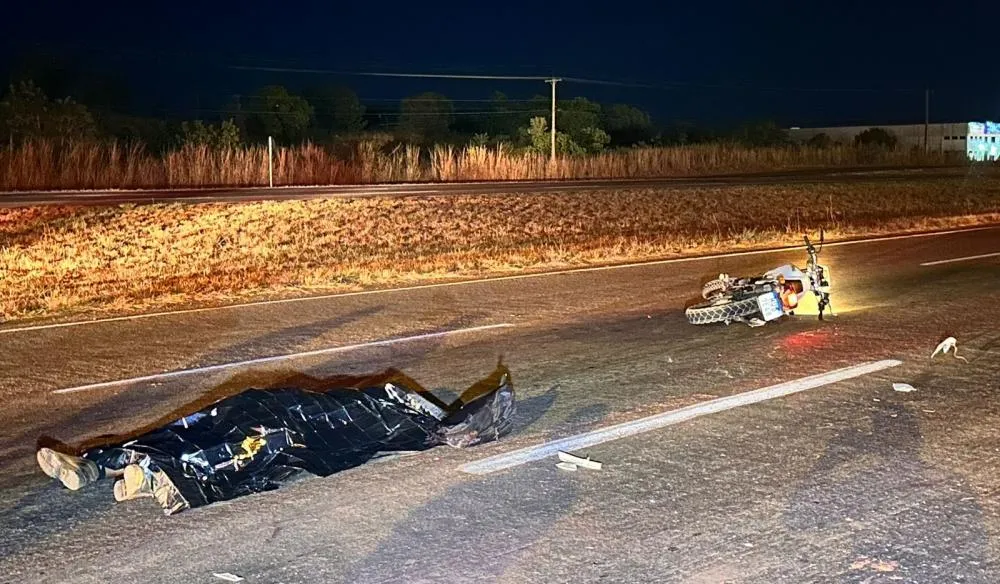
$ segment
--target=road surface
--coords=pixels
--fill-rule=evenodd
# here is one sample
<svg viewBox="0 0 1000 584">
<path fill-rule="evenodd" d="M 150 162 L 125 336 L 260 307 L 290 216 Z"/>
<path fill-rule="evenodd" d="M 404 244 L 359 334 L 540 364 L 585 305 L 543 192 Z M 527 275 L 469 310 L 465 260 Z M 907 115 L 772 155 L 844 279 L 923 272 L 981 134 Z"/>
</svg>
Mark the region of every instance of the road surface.
<svg viewBox="0 0 1000 584">
<path fill-rule="evenodd" d="M 128 203 L 145 204 L 172 202 L 197 203 L 236 201 L 295 200 L 326 198 L 393 197 L 534 193 L 605 190 L 625 188 L 652 188 L 661 189 L 753 184 L 758 185 L 883 180 L 924 180 L 963 176 L 983 171 L 960 167 L 949 168 L 880 170 L 864 169 L 813 170 L 690 178 L 482 182 L 462 183 L 418 183 L 387 185 L 353 185 L 310 187 L 173 189 L 155 190 L 29 191 L 0 193 L 0 208 L 11 208 L 50 205 L 80 205 L 84 206 L 113 205 Z"/>
<path fill-rule="evenodd" d="M 221 582 L 212 573 L 236 573 L 249 583 L 390 582 L 936 582 L 993 583 L 1000 575 L 1000 228 L 890 239 L 825 248 L 823 258 L 833 273 L 835 319 L 820 322 L 806 313 L 765 327 L 690 327 L 681 313 L 707 277 L 760 271 L 786 261 L 804 261 L 801 250 L 751 254 L 231 308 L 27 330 L 10 323 L 0 328 L 0 582 Z M 506 440 L 465 450 L 442 448 L 361 467 L 323 479 L 307 478 L 275 491 L 166 517 L 150 499 L 114 504 L 109 483 L 73 493 L 48 480 L 33 464 L 35 444 L 42 435 L 71 443 L 136 429 L 200 397 L 295 379 L 399 368 L 445 397 L 489 373 L 500 356 L 512 371 L 520 405 L 515 432 Z M 461 471 L 464 465 L 588 432 L 847 367 L 888 360 L 896 366 L 579 449 L 605 465 L 602 471 L 559 471 L 554 456 L 481 475 Z M 950 355 L 928 358 L 938 341 L 953 335 L 966 362 Z M 894 392 L 891 382 L 911 383 L 917 392 Z"/>
</svg>

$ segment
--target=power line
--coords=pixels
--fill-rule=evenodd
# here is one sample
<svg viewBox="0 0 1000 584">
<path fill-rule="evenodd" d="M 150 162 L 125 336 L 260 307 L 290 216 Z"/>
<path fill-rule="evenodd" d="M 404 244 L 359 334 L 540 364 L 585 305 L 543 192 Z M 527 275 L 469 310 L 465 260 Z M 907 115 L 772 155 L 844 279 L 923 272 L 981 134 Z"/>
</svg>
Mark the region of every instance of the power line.
<svg viewBox="0 0 1000 584">
<path fill-rule="evenodd" d="M 922 92 L 925 89 L 907 88 L 822 88 L 775 86 L 757 86 L 741 84 L 720 84 L 689 82 L 661 82 L 657 84 L 580 78 L 566 77 L 564 81 L 573 83 L 601 85 L 647 89 L 671 90 L 679 88 L 714 89 L 773 92 L 805 92 L 828 93 L 855 93 Z"/>
<path fill-rule="evenodd" d="M 484 75 L 441 74 L 425 73 L 400 73 L 366 72 L 337 71 L 327 70 L 272 67 L 243 66 L 232 66 L 231 69 L 271 72 L 300 73 L 376 77 L 405 78 L 427 78 L 481 80 L 521 80 L 544 81 L 548 77 L 526 76 Z"/>
<path fill-rule="evenodd" d="M 743 84 L 724 84 L 689 82 L 664 82 L 648 83 L 575 77 L 563 77 L 561 81 L 573 83 L 648 89 L 671 90 L 679 88 L 714 89 L 749 91 L 781 92 L 850 93 L 923 92 L 924 88 L 847 88 L 772 86 L 758 86 Z M 232 69 L 277 72 L 400 78 L 424 78 L 486 80 L 519 80 L 546 81 L 551 77 L 535 76 L 477 75 L 422 73 L 395 73 L 356 71 L 343 71 L 274 67 L 244 66 L 233 66 Z"/>
<path fill-rule="evenodd" d="M 490 99 L 459 99 L 445 98 L 449 101 L 459 103 L 515 103 L 529 103 L 539 101 L 538 99 L 504 99 L 500 100 Z M 362 102 L 395 102 L 399 101 L 416 102 L 434 102 L 441 101 L 437 99 L 415 98 L 406 97 L 402 98 L 358 98 Z"/>
<path fill-rule="evenodd" d="M 539 114 L 546 112 L 543 110 L 533 110 L 509 111 L 478 110 L 474 111 L 466 110 L 460 110 L 449 112 L 367 112 L 363 115 L 370 116 L 437 116 L 460 115 L 523 115 L 536 113 Z M 276 115 L 302 115 L 301 112 L 286 112 L 265 110 L 229 109 L 196 109 L 201 113 L 220 113 L 234 115 L 253 115 L 257 114 Z"/>
<path fill-rule="evenodd" d="M 378 115 L 387 116 L 435 116 L 458 115 L 522 115 L 536 113 L 545 113 L 541 110 L 507 111 L 499 111 L 485 110 L 479 111 L 457 110 L 459 111 L 447 112 L 373 112 L 365 114 L 374 116 Z"/>
<path fill-rule="evenodd" d="M 445 97 L 447 101 L 459 103 L 529 103 L 539 101 L 539 98 L 529 99 L 503 99 L 499 100 L 491 99 L 456 99 Z M 435 98 L 420 98 L 410 97 L 388 98 L 365 98 L 359 97 L 358 101 L 363 103 L 376 102 L 390 103 L 403 101 L 412 102 L 437 102 L 442 100 Z M 315 101 L 321 101 L 325 102 L 332 101 L 341 101 L 342 98 L 326 96 L 311 96 L 307 95 L 298 96 L 311 103 Z M 241 99 L 252 101 L 257 101 L 273 99 L 271 96 L 266 96 L 250 94 L 251 95 L 241 95 Z"/>
</svg>

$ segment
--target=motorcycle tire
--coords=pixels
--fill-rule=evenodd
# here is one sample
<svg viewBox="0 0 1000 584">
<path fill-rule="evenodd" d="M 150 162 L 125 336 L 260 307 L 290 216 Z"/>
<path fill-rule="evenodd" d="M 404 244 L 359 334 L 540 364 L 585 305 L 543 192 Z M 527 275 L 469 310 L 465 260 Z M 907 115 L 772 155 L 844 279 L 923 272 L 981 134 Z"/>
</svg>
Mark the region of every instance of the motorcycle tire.
<svg viewBox="0 0 1000 584">
<path fill-rule="evenodd" d="M 742 318 L 747 318 L 759 312 L 759 308 L 756 297 L 752 297 L 723 303 L 714 301 L 697 304 L 686 309 L 685 315 L 689 323 L 694 325 L 709 324 L 723 322 L 727 323 Z"/>
<path fill-rule="evenodd" d="M 724 293 L 728 286 L 727 280 L 715 279 L 707 282 L 703 285 L 702 292 L 702 298 L 709 299 Z"/>
</svg>

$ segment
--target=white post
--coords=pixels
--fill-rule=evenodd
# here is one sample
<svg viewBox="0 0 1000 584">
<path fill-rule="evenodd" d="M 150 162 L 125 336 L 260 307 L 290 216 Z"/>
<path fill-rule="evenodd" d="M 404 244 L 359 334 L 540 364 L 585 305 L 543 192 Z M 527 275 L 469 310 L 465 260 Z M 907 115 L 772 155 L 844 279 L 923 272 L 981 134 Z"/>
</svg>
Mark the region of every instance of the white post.
<svg viewBox="0 0 1000 584">
<path fill-rule="evenodd" d="M 545 81 L 551 85 L 551 118 L 550 139 L 551 143 L 550 150 L 550 161 L 554 162 L 556 158 L 556 83 L 562 80 L 560 79 L 554 78 Z"/>
<path fill-rule="evenodd" d="M 270 136 L 268 136 L 268 163 L 269 185 L 273 189 L 273 138 Z"/>
</svg>

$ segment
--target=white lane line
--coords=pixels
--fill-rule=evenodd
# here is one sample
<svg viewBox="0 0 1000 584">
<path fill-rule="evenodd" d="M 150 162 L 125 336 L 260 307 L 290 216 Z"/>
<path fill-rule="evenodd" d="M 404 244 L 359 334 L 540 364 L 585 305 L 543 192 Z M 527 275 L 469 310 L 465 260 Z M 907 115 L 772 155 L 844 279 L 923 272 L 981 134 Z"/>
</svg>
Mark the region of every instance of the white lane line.
<svg viewBox="0 0 1000 584">
<path fill-rule="evenodd" d="M 109 381 L 53 390 L 52 394 L 61 394 L 109 388 L 140 383 L 166 380 L 195 374 L 199 374 L 239 367 L 272 363 L 287 360 L 346 352 L 359 349 L 386 346 L 402 343 L 439 338 L 451 335 L 514 327 L 514 324 L 502 323 L 409 336 L 316 350 L 261 358 L 168 372 L 126 379 Z"/>
<path fill-rule="evenodd" d="M 865 363 L 807 377 L 760 389 L 720 398 L 683 408 L 561 439 L 500 454 L 463 465 L 459 470 L 472 474 L 487 474 L 549 457 L 561 451 L 572 451 L 665 427 L 697 417 L 796 393 L 857 377 L 900 365 L 900 360 L 883 360 Z"/>
<path fill-rule="evenodd" d="M 157 312 L 126 316 L 0 329 L 0 335 L 6 334 L 107 323 L 244 308 L 325 300 L 358 296 L 365 296 L 486 283 L 547 277 L 583 273 L 637 268 L 673 264 L 715 260 L 724 258 L 782 253 L 803 249 L 803 245 L 790 247 L 734 252 L 704 256 L 676 258 L 661 260 L 540 272 L 439 283 L 302 297 L 232 304 L 220 306 Z M 825 243 L 825 247 L 836 247 L 917 238 L 1000 229 L 996 226 L 891 236 L 849 241 Z"/>
<path fill-rule="evenodd" d="M 972 260 L 988 258 L 1000 256 L 1000 251 L 995 253 L 992 253 L 979 255 L 956 258 L 921 263 L 920 266 L 931 266 L 956 262 L 968 261 Z"/>
</svg>

